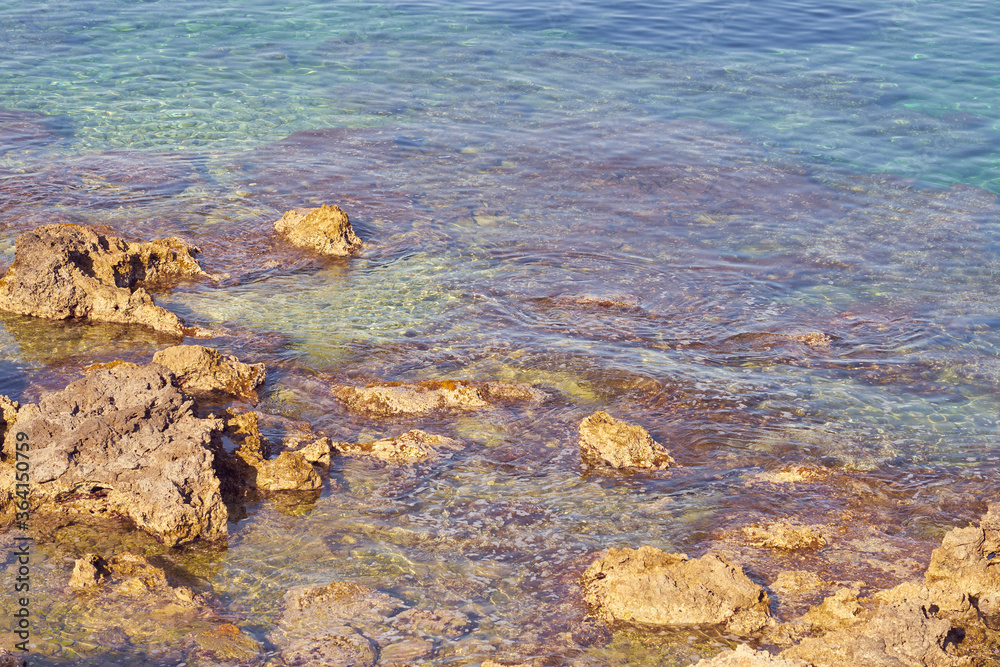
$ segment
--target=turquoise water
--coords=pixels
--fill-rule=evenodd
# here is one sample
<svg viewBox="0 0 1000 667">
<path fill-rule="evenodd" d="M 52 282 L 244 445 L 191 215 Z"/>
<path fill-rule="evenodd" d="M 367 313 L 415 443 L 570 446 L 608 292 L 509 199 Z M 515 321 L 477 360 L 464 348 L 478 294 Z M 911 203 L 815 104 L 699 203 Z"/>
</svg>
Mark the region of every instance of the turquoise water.
<svg viewBox="0 0 1000 667">
<path fill-rule="evenodd" d="M 920 561 L 946 528 L 976 518 L 997 484 L 999 400 L 1000 83 L 995 2 L 572 2 L 505 5 L 468 0 L 457 3 L 0 2 L 0 150 L 0 269 L 12 262 L 16 235 L 42 222 L 76 220 L 136 239 L 178 234 L 198 245 L 211 278 L 156 297 L 190 323 L 215 331 L 212 343 L 270 367 L 261 408 L 300 419 L 338 439 L 367 439 L 419 427 L 462 439 L 467 450 L 445 463 L 397 472 L 353 461 L 342 462 L 316 505 L 283 514 L 265 502 L 233 528 L 229 551 L 174 554 L 179 567 L 219 597 L 232 620 L 263 638 L 285 587 L 345 578 L 476 615 L 476 631 L 438 647 L 437 663 L 475 664 L 492 655 L 562 664 L 689 664 L 725 643 L 717 638 L 636 639 L 623 633 L 597 648 L 562 636 L 584 611 L 572 594 L 575 578 L 603 547 L 646 544 L 696 554 L 730 545 L 726 532 L 749 522 L 788 517 L 870 530 Z M 0 391 L 26 402 L 81 375 L 85 364 L 124 356 L 145 361 L 166 342 L 123 328 L 53 324 L 1 316 Z M 347 413 L 329 393 L 329 383 L 450 379 L 527 381 L 550 394 L 544 405 L 509 410 L 373 423 Z M 177 638 L 97 648 L 82 613 L 61 598 L 75 551 L 52 542 L 38 660 L 170 664 L 192 657 Z M 599 408 L 644 426 L 670 449 L 683 472 L 636 477 L 588 475 L 575 450 L 578 421 Z M 286 209 L 337 202 L 367 245 L 350 260 L 314 260 L 273 240 L 269 227 Z M 835 577 L 893 583 L 891 568 L 852 571 L 860 552 L 845 541 L 819 560 Z M 753 481 L 791 465 L 813 466 L 829 479 L 791 487 Z M 771 580 L 782 560 L 744 554 L 761 580 Z"/>
</svg>

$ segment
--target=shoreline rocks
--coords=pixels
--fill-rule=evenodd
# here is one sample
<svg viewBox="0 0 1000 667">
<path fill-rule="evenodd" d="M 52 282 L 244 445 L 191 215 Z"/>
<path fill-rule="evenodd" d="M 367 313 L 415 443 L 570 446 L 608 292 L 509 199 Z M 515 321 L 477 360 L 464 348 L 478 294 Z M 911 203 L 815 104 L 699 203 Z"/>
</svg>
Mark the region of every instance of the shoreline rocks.
<svg viewBox="0 0 1000 667">
<path fill-rule="evenodd" d="M 339 257 L 349 256 L 363 244 L 355 233 L 347 215 L 338 206 L 323 205 L 318 208 L 306 208 L 290 210 L 274 223 L 274 229 L 295 246 L 315 251 L 325 255 Z"/>
<path fill-rule="evenodd" d="M 138 367 L 128 365 L 92 371 L 63 390 L 45 395 L 38 404 L 27 404 L 19 410 L 13 427 L 28 434 L 32 447 L 32 501 L 39 505 L 46 504 L 77 511 L 122 514 L 170 547 L 197 539 L 216 540 L 227 537 L 227 510 L 223 503 L 210 445 L 214 433 L 222 427 L 217 420 L 196 418 L 192 401 L 174 386 L 171 372 L 156 364 Z M 4 442 L 3 486 L 12 488 L 14 439 L 9 432 Z"/>
<path fill-rule="evenodd" d="M 654 469 L 667 469 L 675 462 L 666 449 L 654 440 L 644 428 L 617 420 L 604 411 L 598 411 L 583 420 L 580 425 L 579 438 L 581 457 L 588 464 L 600 467 Z"/>
<path fill-rule="evenodd" d="M 441 456 L 441 450 L 459 450 L 462 446 L 458 441 L 442 436 L 427 433 L 418 429 L 413 429 L 395 437 L 360 443 L 351 443 L 337 442 L 332 445 L 341 455 L 374 457 L 390 463 L 413 463 Z"/>
<path fill-rule="evenodd" d="M 59 320 L 73 318 L 124 324 L 140 324 L 168 334 L 182 336 L 182 324 L 176 315 L 156 305 L 146 289 L 171 285 L 183 278 L 205 275 L 194 256 L 198 251 L 177 238 L 160 239 L 147 243 L 132 243 L 116 237 L 99 234 L 89 227 L 66 223 L 39 227 L 17 237 L 15 261 L 0 281 L 0 309 L 16 313 Z"/>
<path fill-rule="evenodd" d="M 225 355 L 211 348 L 197 345 L 177 345 L 154 353 L 153 361 L 169 369 L 174 373 L 181 388 L 188 393 L 222 393 L 241 398 L 257 399 L 255 389 L 266 380 L 264 364 L 245 364 L 232 355 Z"/>
</svg>

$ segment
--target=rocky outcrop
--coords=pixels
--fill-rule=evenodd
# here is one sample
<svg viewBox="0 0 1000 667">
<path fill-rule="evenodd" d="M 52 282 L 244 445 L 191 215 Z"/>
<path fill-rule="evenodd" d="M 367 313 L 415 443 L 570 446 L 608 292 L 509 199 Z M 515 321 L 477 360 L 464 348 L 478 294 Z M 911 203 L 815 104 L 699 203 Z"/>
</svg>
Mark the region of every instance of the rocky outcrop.
<svg viewBox="0 0 1000 667">
<path fill-rule="evenodd" d="M 424 414 L 445 410 L 457 410 L 480 409 L 524 402 L 535 402 L 544 400 L 546 393 L 523 384 L 495 382 L 428 381 L 416 384 L 401 384 L 397 383 L 375 384 L 364 387 L 341 385 L 334 387 L 333 393 L 351 411 L 373 417 L 390 417 L 404 415 Z"/>
<path fill-rule="evenodd" d="M 749 543 L 755 546 L 782 550 L 817 549 L 827 545 L 827 541 L 819 527 L 795 524 L 785 521 L 779 521 L 763 526 L 754 525 L 743 527 L 742 532 Z"/>
<path fill-rule="evenodd" d="M 579 442 L 582 460 L 593 466 L 607 466 L 619 468 L 665 469 L 675 462 L 665 448 L 654 440 L 644 428 L 617 420 L 604 411 L 599 411 L 581 421 L 580 425 Z"/>
<path fill-rule="evenodd" d="M 139 527 L 171 546 L 198 539 L 215 540 L 227 536 L 227 510 L 223 504 L 210 443 L 222 424 L 215 419 L 199 419 L 194 415 L 192 401 L 175 386 L 173 374 L 156 364 L 140 367 L 128 366 L 94 370 L 62 391 L 46 394 L 38 404 L 25 404 L 18 412 L 14 428 L 27 434 L 31 445 L 32 501 L 61 510 L 118 514 L 129 518 Z M 16 446 L 9 432 L 2 448 L 7 459 Z M 11 466 L 4 466 L 4 485 L 13 488 Z"/>
<path fill-rule="evenodd" d="M 407 665 L 434 657 L 436 641 L 456 638 L 471 630 L 472 624 L 468 617 L 458 612 L 410 608 L 400 600 L 369 587 L 347 582 L 334 582 L 320 587 L 295 587 L 284 595 L 282 613 L 270 638 L 280 649 L 285 664 L 319 666 L 336 665 Z"/>
<path fill-rule="evenodd" d="M 173 371 L 181 388 L 187 393 L 198 394 L 222 393 L 241 398 L 257 399 L 255 389 L 265 380 L 264 363 L 250 364 L 242 363 L 236 356 L 223 354 L 211 348 L 197 345 L 178 345 L 156 352 L 153 361 Z"/>
<path fill-rule="evenodd" d="M 347 216 L 338 206 L 323 205 L 319 208 L 294 209 L 287 212 L 274 224 L 274 229 L 294 245 L 332 256 L 347 256 L 362 245 L 361 240 L 356 236 Z"/>
<path fill-rule="evenodd" d="M 752 582 L 739 566 L 734 565 L 721 556 L 710 554 L 698 559 L 689 559 L 686 555 L 667 553 L 645 545 L 637 550 L 613 548 L 587 569 L 581 579 L 586 601 L 592 614 L 610 623 L 621 622 L 641 627 L 656 628 L 671 628 L 705 625 L 718 625 L 735 634 L 751 635 L 770 623 L 770 599 L 762 587 Z"/>
<path fill-rule="evenodd" d="M 146 243 L 131 243 L 116 237 L 102 235 L 87 227 L 73 224 L 59 224 L 39 227 L 17 237 L 15 261 L 0 282 L 0 309 L 17 313 L 53 319 L 77 318 L 124 324 L 139 324 L 173 335 L 182 335 L 182 326 L 176 315 L 156 305 L 145 288 L 169 285 L 184 277 L 204 275 L 194 257 L 196 249 L 175 238 L 162 239 Z"/>
<path fill-rule="evenodd" d="M 334 443 L 333 447 L 342 455 L 353 456 L 370 456 L 392 463 L 411 463 L 436 458 L 444 451 L 461 449 L 461 444 L 457 441 L 443 436 L 431 434 L 417 429 L 413 429 L 396 437 L 361 443 Z"/>
</svg>

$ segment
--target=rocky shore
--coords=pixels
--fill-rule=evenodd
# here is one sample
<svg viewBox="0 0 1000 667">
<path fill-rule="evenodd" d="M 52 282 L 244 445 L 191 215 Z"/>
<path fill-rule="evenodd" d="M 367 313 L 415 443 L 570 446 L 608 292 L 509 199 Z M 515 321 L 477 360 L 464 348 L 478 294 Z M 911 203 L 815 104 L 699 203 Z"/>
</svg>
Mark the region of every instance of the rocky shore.
<svg viewBox="0 0 1000 667">
<path fill-rule="evenodd" d="M 68 593 L 103 611 L 93 628 L 123 644 L 164 641 L 165 627 L 184 628 L 182 645 L 196 665 L 434 665 L 443 648 L 465 638 L 474 649 L 448 658 L 451 665 L 551 665 L 525 649 L 521 656 L 475 644 L 476 632 L 495 620 L 463 609 L 460 590 L 452 608 L 426 601 L 417 588 L 406 599 L 373 574 L 363 584 L 317 570 L 314 585 L 288 587 L 267 631 L 247 629 L 243 619 L 203 585 L 197 591 L 170 568 L 168 555 L 192 548 L 224 549 L 250 513 L 268 502 L 293 516 L 325 493 L 338 494 L 337 469 L 355 464 L 404 484 L 419 484 L 423 467 L 466 454 L 470 439 L 422 430 L 422 418 L 435 426 L 514 410 L 520 419 L 542 419 L 552 388 L 506 379 L 398 382 L 308 378 L 323 389 L 330 404 L 383 430 L 351 442 L 260 404 L 272 370 L 222 349 L 188 343 L 158 346 L 144 362 L 117 360 L 88 365 L 83 375 L 26 403 L 0 395 L 0 522 L 12 530 L 18 499 L 15 480 L 18 433 L 32 442 L 30 512 L 36 524 L 117 521 L 163 545 L 162 562 L 132 551 L 78 553 L 71 567 L 54 570 Z M 1000 499 L 996 495 L 978 524 L 948 530 L 922 575 L 882 589 L 859 581 L 838 587 L 793 615 L 777 613 L 786 600 L 805 599 L 828 584 L 821 572 L 788 568 L 765 578 L 730 553 L 705 552 L 695 558 L 645 543 L 598 550 L 579 556 L 561 584 L 562 635 L 548 641 L 599 650 L 626 636 L 652 642 L 665 633 L 701 632 L 716 639 L 717 654 L 698 666 L 845 667 L 989 667 L 1000 662 Z M 33 317 L 145 327 L 180 341 L 197 332 L 150 295 L 185 280 L 209 279 L 197 261 L 197 249 L 175 238 L 133 243 L 74 223 L 41 226 L 18 237 L 16 259 L 0 282 L 0 310 Z M 686 452 L 670 451 L 644 428 L 597 409 L 563 438 L 574 445 L 581 475 L 626 485 L 659 475 L 685 475 Z M 475 553 L 526 539 L 516 529 L 552 520 L 543 510 L 511 498 L 503 502 L 450 509 L 469 528 L 447 538 Z M 309 251 L 348 257 L 362 246 L 341 209 L 327 206 L 289 211 L 273 228 L 295 246 Z M 808 554 L 838 540 L 829 527 L 781 521 L 740 526 L 729 535 L 747 553 Z M 441 538 L 444 533 L 395 527 L 388 533 L 398 547 Z M 822 476 L 816 469 L 801 465 L 760 482 L 776 484 Z M 401 570 L 413 569 L 402 549 L 392 555 Z M 0 664 L 17 664 L 17 657 L 0 651 Z M 552 545 L 519 545 L 544 555 Z M 348 545 L 366 537 L 361 534 L 340 536 Z M 808 338 L 805 345 L 827 345 L 829 339 Z M 509 571 L 509 579 L 531 574 Z"/>
</svg>

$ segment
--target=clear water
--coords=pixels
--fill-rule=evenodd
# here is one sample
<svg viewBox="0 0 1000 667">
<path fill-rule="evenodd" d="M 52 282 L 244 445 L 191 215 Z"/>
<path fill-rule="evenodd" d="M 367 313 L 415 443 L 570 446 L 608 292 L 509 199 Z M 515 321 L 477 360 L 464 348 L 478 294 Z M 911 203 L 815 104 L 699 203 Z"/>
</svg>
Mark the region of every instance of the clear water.
<svg viewBox="0 0 1000 667">
<path fill-rule="evenodd" d="M 479 0 L 375 3 L 1 2 L 0 8 L 0 108 L 47 115 L 35 140 L 0 139 L 0 269 L 12 260 L 16 235 L 42 222 L 77 219 L 135 239 L 178 234 L 198 244 L 214 280 L 180 286 L 157 302 L 219 335 L 210 342 L 270 367 L 262 408 L 300 419 L 338 439 L 370 438 L 418 427 L 459 438 L 467 449 L 443 463 L 396 470 L 354 460 L 336 463 L 332 482 L 314 505 L 292 508 L 264 502 L 234 527 L 228 550 L 190 549 L 168 555 L 179 573 L 217 596 L 226 617 L 263 640 L 285 588 L 346 578 L 387 590 L 414 604 L 461 609 L 478 619 L 471 634 L 438 644 L 435 664 L 477 664 L 487 657 L 564 664 L 688 664 L 719 649 L 725 637 L 617 635 L 597 647 L 570 636 L 584 612 L 574 581 L 603 547 L 648 544 L 693 555 L 726 548 L 766 583 L 790 562 L 741 547 L 730 534 L 746 523 L 788 517 L 844 529 L 843 537 L 809 564 L 829 578 L 889 585 L 917 571 L 944 530 L 976 518 L 998 486 L 1000 306 L 997 301 L 1000 170 L 999 13 L 996 2 L 774 1 L 486 3 Z M 197 659 L 183 639 L 197 624 L 96 642 L 108 625 L 65 591 L 72 558 L 88 550 L 161 549 L 136 537 L 110 538 L 67 527 L 40 544 L 48 569 L 37 600 L 36 664 L 170 664 Z M 145 360 L 168 342 L 127 328 L 65 325 L 0 314 L 0 392 L 28 401 L 81 375 L 89 362 L 121 357 Z M 438 379 L 521 380 L 550 393 L 540 406 L 374 423 L 346 413 L 328 391 L 329 382 Z M 598 408 L 645 427 L 671 450 L 679 468 L 654 475 L 592 475 L 581 469 L 575 445 L 578 421 Z M 269 225 L 288 208 L 338 202 L 367 245 L 351 260 L 316 261 L 273 240 Z M 762 476 L 795 465 L 812 466 L 822 479 L 793 485 L 761 483 Z"/>
</svg>

